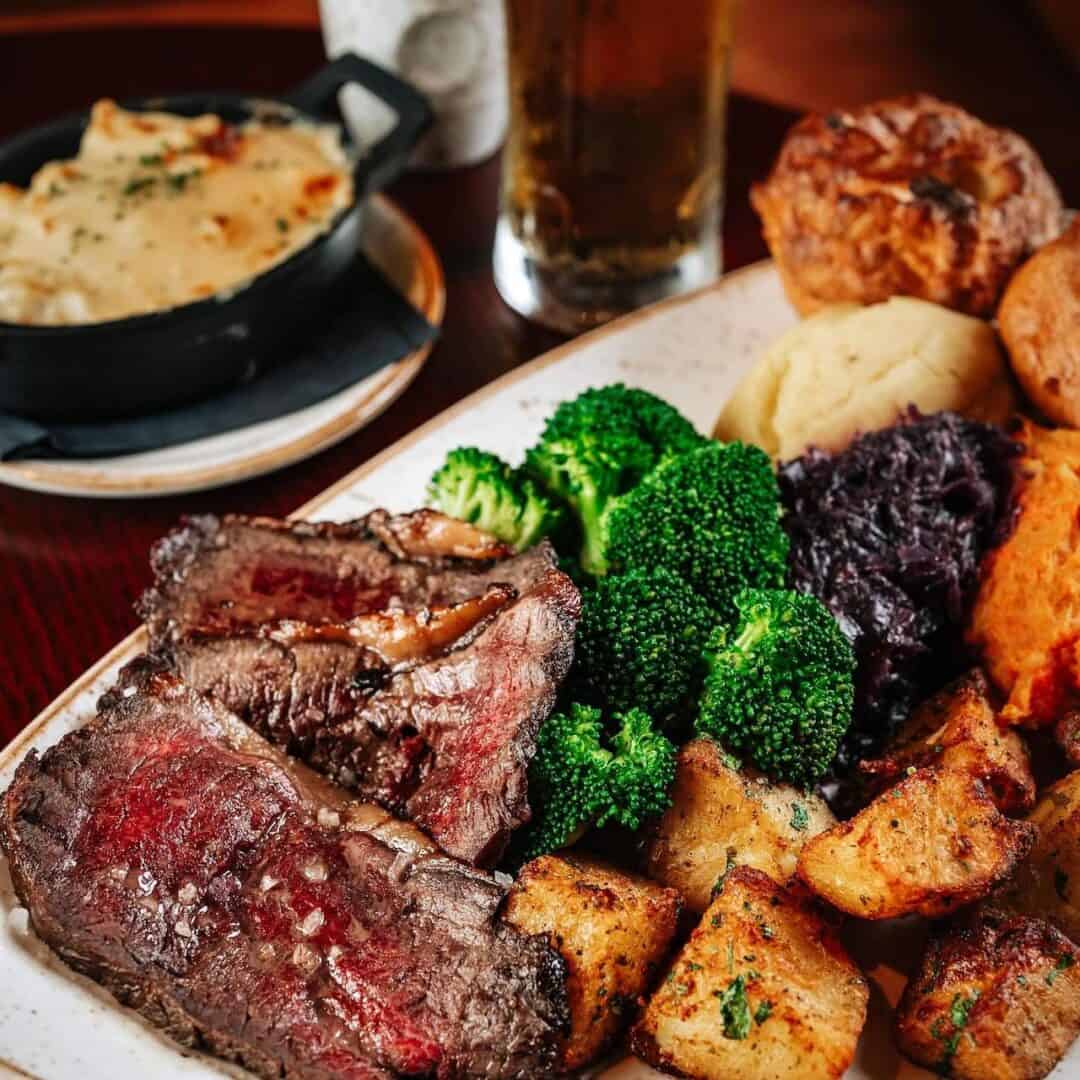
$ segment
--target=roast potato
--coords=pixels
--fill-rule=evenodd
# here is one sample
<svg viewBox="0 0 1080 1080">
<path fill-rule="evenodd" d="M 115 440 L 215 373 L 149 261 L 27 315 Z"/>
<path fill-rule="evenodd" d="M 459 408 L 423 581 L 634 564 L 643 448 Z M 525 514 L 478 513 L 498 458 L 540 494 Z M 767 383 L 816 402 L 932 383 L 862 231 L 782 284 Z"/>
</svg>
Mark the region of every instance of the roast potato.
<svg viewBox="0 0 1080 1080">
<path fill-rule="evenodd" d="M 1020 866 L 1003 899 L 1010 908 L 1046 919 L 1076 942 L 1080 944 L 1080 771 L 1074 771 L 1045 790 L 1029 820 L 1038 832 L 1033 847 Z"/>
<path fill-rule="evenodd" d="M 932 765 L 964 772 L 982 781 L 1000 810 L 1010 813 L 1026 813 L 1034 807 L 1036 790 L 1026 746 L 1017 732 L 999 725 L 989 695 L 989 687 L 982 671 L 975 669 L 935 694 L 915 711 L 881 759 L 859 762 L 859 769 L 873 790 L 879 792 L 907 774 L 910 769 Z"/>
<path fill-rule="evenodd" d="M 935 918 L 981 898 L 1009 876 L 1032 845 L 1035 827 L 1003 816 L 981 780 L 963 771 L 934 766 L 915 770 L 850 819 L 808 841 L 799 858 L 798 876 L 816 893 L 844 912 L 866 919 L 882 919 L 916 913 Z"/>
<path fill-rule="evenodd" d="M 894 1019 L 898 1046 L 912 1061 L 962 1080 L 1039 1080 L 1051 1071 L 1080 1032 L 1080 969 L 1076 947 L 1060 932 L 1040 919 L 983 909 L 964 926 L 939 928 L 932 937 L 920 968 L 907 985 Z"/>
<path fill-rule="evenodd" d="M 700 913 L 709 905 L 714 884 L 734 865 L 747 865 L 761 870 L 777 881 L 784 882 L 794 876 L 799 852 L 808 839 L 835 824 L 835 819 L 823 799 L 728 764 L 721 749 L 710 739 L 697 739 L 683 746 L 679 753 L 671 805 L 661 818 L 646 851 L 646 869 L 650 877 L 679 891 L 689 909 Z"/>
<path fill-rule="evenodd" d="M 538 857 L 523 868 L 508 897 L 504 919 L 527 934 L 546 934 L 567 963 L 567 988 L 572 1025 L 563 1045 L 563 1065 L 568 1069 L 578 1069 L 599 1055 L 632 1017 L 638 998 L 649 989 L 666 958 L 677 925 L 681 902 L 676 892 L 580 855 Z"/>
<path fill-rule="evenodd" d="M 1054 738 L 1072 768 L 1080 766 L 1080 707 L 1070 706 L 1063 711 L 1054 726 L 1053 731 Z"/>
<path fill-rule="evenodd" d="M 1074 704 L 1080 682 L 1080 548 L 1076 535 L 1080 506 L 1080 431 L 1049 431 L 1027 422 L 1016 435 L 1027 447 L 1021 467 L 1025 476 L 1019 498 L 1019 516 L 1011 535 L 989 558 L 972 613 L 968 640 L 981 654 L 991 678 L 1008 698 L 1000 716 L 1009 723 L 1049 728 Z"/>
<path fill-rule="evenodd" d="M 1074 428 L 1080 427 L 1080 219 L 1064 235 L 1039 251 L 1012 277 L 998 311 L 998 322 L 1001 334 L 1010 355 L 1015 375 L 1031 401 L 1053 422 Z"/>
<path fill-rule="evenodd" d="M 804 315 L 835 302 L 875 303 L 896 295 L 912 295 L 980 317 L 990 317 L 1012 272 L 1032 251 L 1057 236 L 1063 226 L 1061 196 L 1032 147 L 1016 133 L 987 125 L 961 109 L 923 94 L 805 118 L 788 134 L 769 179 L 754 186 L 750 199 L 763 221 L 765 237 L 793 305 Z"/>
<path fill-rule="evenodd" d="M 727 875 L 723 887 L 645 1008 L 630 1037 L 633 1050 L 652 1065 L 697 1080 L 778 1080 L 796 1076 L 804 1080 L 841 1077 L 851 1063 L 865 1018 L 868 996 L 867 982 L 836 939 L 832 928 L 800 888 L 784 889 L 759 870 L 738 866 Z"/>
</svg>

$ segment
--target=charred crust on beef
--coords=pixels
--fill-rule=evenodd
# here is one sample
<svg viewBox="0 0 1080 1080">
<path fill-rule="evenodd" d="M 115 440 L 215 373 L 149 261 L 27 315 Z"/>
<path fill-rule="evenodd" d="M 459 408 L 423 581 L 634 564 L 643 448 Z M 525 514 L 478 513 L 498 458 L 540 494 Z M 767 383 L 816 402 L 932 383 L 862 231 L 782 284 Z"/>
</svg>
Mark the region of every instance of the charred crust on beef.
<svg viewBox="0 0 1080 1080">
<path fill-rule="evenodd" d="M 97 718 L 41 755 L 29 753 L 0 805 L 0 843 L 9 861 L 15 888 L 39 936 L 72 966 L 93 978 L 183 1045 L 207 1050 L 267 1077 L 548 1077 L 556 1071 L 559 1034 L 567 1020 L 563 966 L 544 940 L 521 934 L 497 918 L 505 890 L 492 877 L 445 856 L 415 828 L 370 805 L 348 802 L 342 793 L 262 740 L 224 709 L 184 686 L 158 662 L 142 659 L 127 667 L 116 689 L 102 697 Z"/>
<path fill-rule="evenodd" d="M 452 855 L 480 865 L 492 865 L 504 851 L 512 830 L 530 819 L 525 776 L 539 729 L 571 664 L 580 597 L 573 583 L 557 569 L 554 550 L 546 542 L 520 555 L 491 560 L 432 555 L 420 542 L 399 539 L 423 536 L 460 551 L 453 527 L 429 511 L 394 516 L 377 511 L 347 525 L 296 523 L 238 516 L 190 519 L 155 547 L 152 560 L 156 583 L 139 604 L 150 631 L 151 648 L 195 688 L 217 698 L 272 741 L 359 794 L 419 823 Z M 451 632 L 434 653 L 400 665 L 384 664 L 368 650 L 325 629 L 290 636 L 263 630 L 287 622 L 323 628 L 386 615 L 401 620 L 419 612 L 474 604 L 487 595 L 492 608 L 455 638 Z M 425 551 L 421 558 L 402 558 L 404 550 Z"/>
</svg>

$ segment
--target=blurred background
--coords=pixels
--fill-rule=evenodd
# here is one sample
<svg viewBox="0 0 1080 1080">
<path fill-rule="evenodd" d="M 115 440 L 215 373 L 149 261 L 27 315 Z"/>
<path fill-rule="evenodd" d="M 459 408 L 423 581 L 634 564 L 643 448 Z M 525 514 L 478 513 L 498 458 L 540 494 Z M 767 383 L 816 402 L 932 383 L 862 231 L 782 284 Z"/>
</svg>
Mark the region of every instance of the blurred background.
<svg viewBox="0 0 1080 1080">
<path fill-rule="evenodd" d="M 987 120 L 1008 124 L 1025 133 L 1043 153 L 1052 172 L 1072 169 L 1080 150 L 1063 148 L 1055 133 L 1075 122 L 1075 91 L 1080 80 L 1080 1 L 1065 0 L 741 0 L 734 65 L 734 89 L 754 97 L 800 109 L 839 106 L 915 89 L 930 91 L 971 108 Z M 114 75 L 123 82 L 113 93 L 200 83 L 200 69 L 220 72 L 222 58 L 232 53 L 245 70 L 245 85 L 279 89 L 293 74 L 314 68 L 323 59 L 317 0 L 6 0 L 0 7 L 0 79 L 10 88 L 33 76 L 38 89 L 42 64 L 52 69 L 48 89 L 19 106 L 20 121 L 43 120 L 58 109 L 88 104 L 84 88 L 93 69 L 99 86 Z M 212 26 L 223 31 L 211 37 L 189 37 L 184 30 Z M 147 27 L 169 36 L 160 49 Z"/>
<path fill-rule="evenodd" d="M 1071 0 L 769 0 L 742 0 L 739 18 L 739 46 L 734 78 L 737 89 L 796 107 L 824 107 L 918 87 L 962 100 L 996 101 L 999 107 L 1017 117 L 1037 114 L 1040 92 L 1055 84 L 1054 63 L 1080 65 L 1080 3 Z M 161 25 L 256 25 L 289 29 L 318 27 L 318 0 L 6 0 L 0 7 L 0 32 L 8 34 L 79 28 Z M 1030 73 L 1034 83 L 1020 88 L 1008 74 L 1018 71 Z M 1031 63 L 1034 57 L 1050 63 L 1050 69 Z M 8 67 L 5 82 L 15 73 Z"/>
</svg>

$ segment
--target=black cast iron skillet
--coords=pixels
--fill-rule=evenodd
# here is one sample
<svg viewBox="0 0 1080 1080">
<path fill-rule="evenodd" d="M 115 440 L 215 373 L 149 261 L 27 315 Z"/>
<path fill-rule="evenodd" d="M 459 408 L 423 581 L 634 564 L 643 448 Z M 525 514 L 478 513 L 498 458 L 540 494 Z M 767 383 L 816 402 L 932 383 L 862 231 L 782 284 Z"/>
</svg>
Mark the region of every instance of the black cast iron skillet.
<svg viewBox="0 0 1080 1080">
<path fill-rule="evenodd" d="M 100 323 L 71 326 L 29 326 L 0 322 L 0 410 L 43 419 L 98 419 L 157 410 L 213 393 L 252 375 L 259 361 L 285 346 L 319 317 L 337 282 L 356 256 L 365 197 L 395 178 L 433 117 L 424 97 L 394 75 L 352 53 L 331 62 L 307 82 L 273 101 L 226 93 L 193 94 L 124 102 L 126 108 L 162 110 L 187 116 L 213 112 L 234 125 L 253 119 L 341 121 L 336 102 L 340 88 L 358 82 L 396 112 L 396 125 L 370 149 L 355 158 L 355 201 L 341 212 L 329 230 L 284 261 L 223 298 L 213 297 L 159 312 Z M 0 145 L 0 179 L 26 187 L 35 171 L 47 161 L 74 157 L 89 116 L 81 112 L 35 128 Z"/>
</svg>

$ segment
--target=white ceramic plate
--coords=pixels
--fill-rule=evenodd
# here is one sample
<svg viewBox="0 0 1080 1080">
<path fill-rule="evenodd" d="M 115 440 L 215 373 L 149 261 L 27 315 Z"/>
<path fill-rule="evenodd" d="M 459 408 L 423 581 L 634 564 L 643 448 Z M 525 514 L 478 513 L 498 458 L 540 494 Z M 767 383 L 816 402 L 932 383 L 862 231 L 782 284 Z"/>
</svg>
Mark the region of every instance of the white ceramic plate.
<svg viewBox="0 0 1080 1080">
<path fill-rule="evenodd" d="M 208 489 L 266 473 L 304 459 L 344 439 L 374 419 L 406 389 L 419 372 L 432 347 L 430 343 L 325 400 L 286 415 L 221 434 L 154 451 L 92 460 L 28 460 L 0 463 L 0 483 L 55 494 L 107 497 L 135 497 L 156 496 Z M 445 304 L 445 287 L 440 263 L 425 234 L 400 208 L 383 196 L 374 196 L 365 209 L 362 242 L 364 252 L 431 323 L 441 325 Z"/>
<path fill-rule="evenodd" d="M 515 461 L 534 440 L 555 404 L 589 387 L 620 380 L 662 394 L 707 433 L 738 379 L 767 342 L 796 321 L 771 264 L 760 264 L 726 276 L 717 286 L 631 316 L 562 347 L 493 383 L 406 437 L 299 510 L 297 516 L 336 520 L 356 517 L 379 505 L 405 511 L 422 503 L 426 481 L 447 450 L 462 444 L 478 444 Z M 0 1057 L 23 1074 L 48 1080 L 104 1080 L 131 1075 L 173 1078 L 220 1075 L 227 1067 L 201 1056 L 184 1056 L 135 1016 L 87 981 L 71 974 L 26 930 L 26 914 L 16 907 L 5 865 L 0 860 Z M 852 947 L 872 982 L 871 1013 L 850 1077 L 897 1080 L 929 1075 L 901 1061 L 891 1042 L 888 1005 L 896 1001 L 903 986 L 902 966 L 919 954 L 910 927 L 895 925 L 859 928 Z M 46 748 L 89 716 L 100 693 L 112 682 L 118 668 L 144 646 L 141 630 L 130 636 L 65 692 L 0 755 L 0 791 L 9 783 L 14 767 L 30 747 Z M 609 1080 L 643 1080 L 660 1075 L 629 1058 L 602 1072 Z M 1080 1053 L 1074 1051 L 1057 1075 L 1080 1075 Z"/>
</svg>

